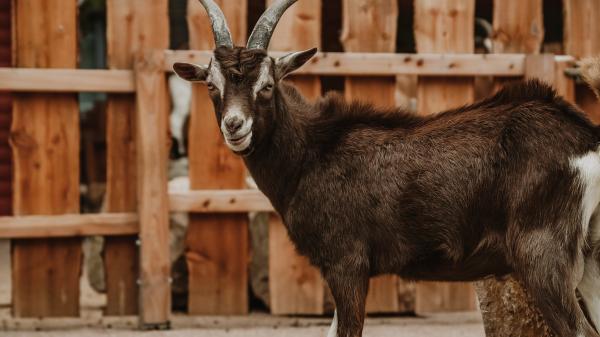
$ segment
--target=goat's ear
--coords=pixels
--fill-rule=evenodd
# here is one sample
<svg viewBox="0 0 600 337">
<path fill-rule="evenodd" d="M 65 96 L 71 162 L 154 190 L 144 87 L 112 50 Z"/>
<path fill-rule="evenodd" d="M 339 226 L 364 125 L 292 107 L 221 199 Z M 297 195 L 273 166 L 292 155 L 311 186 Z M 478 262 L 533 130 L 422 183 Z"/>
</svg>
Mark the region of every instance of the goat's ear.
<svg viewBox="0 0 600 337">
<path fill-rule="evenodd" d="M 205 81 L 208 75 L 208 67 L 196 65 L 188 63 L 180 63 L 178 62 L 173 65 L 173 68 L 176 74 L 183 79 L 189 81 Z"/>
<path fill-rule="evenodd" d="M 277 59 L 275 64 L 276 68 L 276 74 L 279 80 L 281 79 L 299 68 L 303 65 L 315 55 L 317 51 L 317 48 L 313 48 L 308 50 L 297 52 L 291 53 Z"/>
</svg>

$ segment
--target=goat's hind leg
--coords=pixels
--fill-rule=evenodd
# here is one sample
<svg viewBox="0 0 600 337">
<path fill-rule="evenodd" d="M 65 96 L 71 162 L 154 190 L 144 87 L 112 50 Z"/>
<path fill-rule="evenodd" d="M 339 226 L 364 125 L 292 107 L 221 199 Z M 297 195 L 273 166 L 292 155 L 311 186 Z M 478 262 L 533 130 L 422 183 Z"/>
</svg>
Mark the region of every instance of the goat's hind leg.
<svg viewBox="0 0 600 337">
<path fill-rule="evenodd" d="M 530 243 L 537 250 L 519 259 L 521 263 L 516 271 L 517 275 L 541 312 L 548 326 L 553 329 L 557 337 L 600 337 L 589 324 L 577 300 L 575 290 L 580 278 L 583 261 L 579 256 L 574 262 L 566 250 L 556 251 L 556 245 L 541 239 L 544 235 L 540 235 Z"/>
<path fill-rule="evenodd" d="M 600 251 L 600 247 L 596 247 L 594 251 L 590 253 L 590 255 L 586 257 L 585 262 L 583 277 L 577 288 L 580 293 L 587 310 L 590 319 L 595 326 L 596 330 L 600 329 Z"/>
</svg>

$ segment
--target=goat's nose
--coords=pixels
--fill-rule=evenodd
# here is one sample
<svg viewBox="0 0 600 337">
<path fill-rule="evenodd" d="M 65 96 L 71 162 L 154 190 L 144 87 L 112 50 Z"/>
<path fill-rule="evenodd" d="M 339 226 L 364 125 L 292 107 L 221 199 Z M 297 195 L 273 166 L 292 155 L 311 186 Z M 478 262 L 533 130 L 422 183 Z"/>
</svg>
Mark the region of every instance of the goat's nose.
<svg viewBox="0 0 600 337">
<path fill-rule="evenodd" d="M 225 121 L 226 128 L 229 133 L 233 134 L 239 130 L 242 126 L 243 124 L 243 120 L 236 116 L 230 118 Z"/>
</svg>

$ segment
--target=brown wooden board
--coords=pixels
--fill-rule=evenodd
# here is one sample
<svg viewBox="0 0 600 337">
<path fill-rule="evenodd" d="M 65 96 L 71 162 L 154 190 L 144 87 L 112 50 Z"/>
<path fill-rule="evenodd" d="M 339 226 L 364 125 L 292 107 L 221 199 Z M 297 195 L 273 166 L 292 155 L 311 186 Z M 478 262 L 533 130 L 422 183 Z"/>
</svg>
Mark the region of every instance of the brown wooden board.
<svg viewBox="0 0 600 337">
<path fill-rule="evenodd" d="M 343 29 L 341 39 L 346 52 L 384 52 L 391 53 L 395 52 L 398 9 L 397 2 L 380 0 L 372 1 L 363 0 L 357 1 L 344 0 L 343 5 Z M 379 106 L 395 106 L 395 76 L 389 77 L 348 77 L 345 81 L 345 95 L 347 99 L 357 99 L 371 102 Z M 397 312 L 403 310 L 409 310 L 413 308 L 401 308 L 399 299 L 398 286 L 399 278 L 395 276 L 385 275 L 371 279 L 366 304 L 366 309 L 368 313 L 381 312 Z"/>
<path fill-rule="evenodd" d="M 393 76 L 399 74 L 407 75 L 436 76 L 456 76 L 461 77 L 494 75 L 512 77 L 521 77 L 524 73 L 524 64 L 525 54 L 480 54 L 458 53 L 435 54 L 427 53 L 422 54 L 406 53 L 342 52 L 319 52 L 308 62 L 292 74 L 291 78 L 302 75 L 346 76 L 353 77 L 380 77 Z M 213 51 L 201 50 L 166 50 L 165 71 L 173 71 L 174 62 L 208 63 Z M 270 51 L 270 56 L 275 57 L 285 56 L 287 52 Z"/>
<path fill-rule="evenodd" d="M 169 144 L 167 122 L 169 104 L 166 80 L 163 70 L 164 53 L 157 51 L 153 53 L 145 53 L 143 57 L 136 62 L 136 73 L 137 93 L 135 121 L 136 127 L 137 198 L 140 225 L 139 296 L 139 318 L 141 328 L 160 328 L 168 326 L 170 317 L 171 301 L 169 239 L 169 217 L 167 187 L 167 169 Z"/>
<path fill-rule="evenodd" d="M 450 0 L 446 1 L 432 0 L 422 0 L 415 2 L 415 37 L 418 53 L 474 53 L 474 33 L 473 29 L 475 0 Z M 429 114 L 436 113 L 463 105 L 472 101 L 474 97 L 474 83 L 473 78 L 451 78 L 447 77 L 431 78 L 419 77 L 417 91 L 418 103 L 418 113 L 423 114 Z M 471 284 L 465 283 L 454 283 L 422 282 L 417 284 L 416 291 L 416 313 L 444 311 L 455 311 L 474 310 L 476 305 L 475 293 Z"/>
<path fill-rule="evenodd" d="M 248 312 L 248 215 L 239 214 L 190 214 L 190 221 L 186 238 L 186 257 L 189 275 L 189 287 L 188 310 L 190 314 L 226 315 L 233 314 L 244 314 Z M 243 188 L 245 184 L 245 169 L 241 158 L 237 157 L 225 146 L 206 87 L 202 84 L 193 85 L 189 138 L 189 149 L 190 183 L 192 189 L 206 189 Z M 188 0 L 188 23 L 190 35 L 190 49 L 214 49 L 213 36 L 205 10 L 197 0 Z M 246 29 L 246 1 L 223 1 L 215 1 L 222 9 L 225 15 L 235 42 L 239 45 L 245 45 Z"/>
<path fill-rule="evenodd" d="M 505 0 L 501 1 L 494 1 L 493 16 L 493 24 L 494 32 L 492 38 L 493 53 L 538 53 L 544 38 L 544 27 L 542 5 L 542 0 L 530 0 L 526 1 L 516 0 Z"/>
<path fill-rule="evenodd" d="M 572 56 L 579 58 L 598 56 L 600 53 L 600 40 L 597 35 L 600 30 L 600 1 L 594 0 L 564 0 L 564 39 L 565 53 Z M 579 85 L 576 90 L 577 103 L 594 123 L 600 124 L 600 104 L 591 90 L 585 85 Z"/>
<path fill-rule="evenodd" d="M 309 263 L 307 258 L 298 255 L 279 216 L 274 215 L 270 217 L 269 230 L 269 285 L 271 314 L 322 314 L 324 307 L 324 283 L 319 271 Z M 279 23 L 270 43 L 270 49 L 278 51 L 298 51 L 321 46 L 321 0 L 305 0 L 297 3 L 286 11 Z M 321 82 L 318 76 L 303 75 L 296 76 L 291 80 L 307 98 L 314 99 L 321 95 Z M 274 1 L 268 0 L 266 5 L 271 5 Z"/>
<path fill-rule="evenodd" d="M 10 216 L 0 216 L 0 238 L 39 238 L 62 237 L 84 236 L 99 235 L 128 235 L 139 233 L 137 213 L 111 213 L 109 214 L 82 214 L 48 215 Z"/>
<path fill-rule="evenodd" d="M 107 41 L 108 65 L 110 69 L 132 69 L 134 54 L 149 49 L 167 49 L 169 40 L 168 0 L 154 0 L 150 2 L 141 0 L 107 0 Z M 137 211 L 136 185 L 129 182 L 136 181 L 135 116 L 135 96 L 126 94 L 113 94 L 108 97 L 107 106 L 107 179 L 106 212 L 120 212 Z M 109 237 L 105 239 L 104 256 L 107 297 L 106 315 L 132 315 L 138 312 L 138 294 L 136 281 L 138 277 L 138 248 L 135 243 L 137 236 Z"/>
<path fill-rule="evenodd" d="M 13 185 L 14 189 L 13 209 L 15 215 L 79 213 L 79 112 L 77 98 L 74 94 L 20 94 L 15 96 L 11 134 L 11 145 L 13 149 L 14 175 Z M 77 238 L 56 239 L 14 240 L 12 250 L 13 315 L 20 317 L 79 316 L 79 278 L 81 267 L 81 240 Z M 77 0 L 50 0 L 46 1 L 22 0 L 13 2 L 16 66 L 42 68 L 76 68 L 78 56 L 77 49 Z"/>
</svg>

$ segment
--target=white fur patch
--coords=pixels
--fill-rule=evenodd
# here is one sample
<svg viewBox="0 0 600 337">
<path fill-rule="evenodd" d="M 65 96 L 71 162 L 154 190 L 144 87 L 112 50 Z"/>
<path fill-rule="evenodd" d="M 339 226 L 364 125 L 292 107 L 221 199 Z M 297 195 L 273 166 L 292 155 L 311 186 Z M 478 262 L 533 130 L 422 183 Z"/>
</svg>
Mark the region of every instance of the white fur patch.
<svg viewBox="0 0 600 337">
<path fill-rule="evenodd" d="M 571 159 L 570 164 L 578 173 L 581 184 L 583 188 L 583 194 L 581 202 L 582 222 L 582 226 L 584 235 L 588 241 L 591 240 L 590 244 L 600 239 L 598 235 L 600 231 L 596 228 L 589 228 L 590 221 L 600 202 L 600 156 L 598 152 L 594 151 L 581 156 Z M 590 232 L 594 235 L 589 235 Z"/>
<path fill-rule="evenodd" d="M 253 87 L 253 98 L 256 99 L 258 92 L 266 85 L 273 82 L 273 78 L 272 78 L 270 69 L 272 61 L 268 56 L 261 63 L 260 68 L 259 75 Z"/>
<path fill-rule="evenodd" d="M 336 309 L 334 312 L 334 316 L 332 322 L 332 323 L 328 332 L 327 337 L 337 337 L 338 320 L 337 311 Z"/>
<path fill-rule="evenodd" d="M 207 77 L 207 81 L 213 84 L 219 91 L 222 100 L 224 96 L 225 83 L 225 79 L 221 71 L 221 67 L 218 61 L 212 59 L 210 66 L 209 76 Z"/>
</svg>

